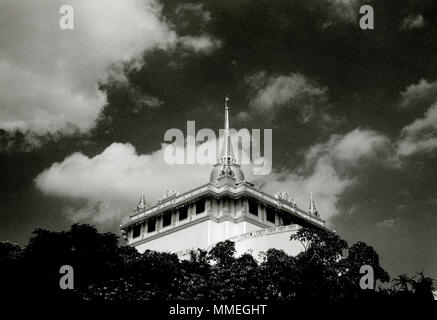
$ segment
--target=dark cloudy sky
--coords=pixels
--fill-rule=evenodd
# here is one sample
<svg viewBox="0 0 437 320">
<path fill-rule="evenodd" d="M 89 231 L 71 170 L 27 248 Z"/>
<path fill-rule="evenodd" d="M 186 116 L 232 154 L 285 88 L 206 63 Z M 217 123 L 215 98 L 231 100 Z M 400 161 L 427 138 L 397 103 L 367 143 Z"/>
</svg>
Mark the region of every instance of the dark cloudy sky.
<svg viewBox="0 0 437 320">
<path fill-rule="evenodd" d="M 66 31 L 59 29 L 59 8 L 65 1 L 23 1 L 0 0 L 0 239 L 25 244 L 35 227 L 60 230 L 75 222 L 93 223 L 101 230 L 118 232 L 118 224 L 127 217 L 144 190 L 150 205 L 168 188 L 184 191 L 208 181 L 210 165 L 167 166 L 164 162 L 164 132 L 172 127 L 186 130 L 186 120 L 195 120 L 197 129 L 206 128 L 217 130 L 222 126 L 223 99 L 227 93 L 232 97 L 232 123 L 235 128 L 273 129 L 273 172 L 267 176 L 247 176 L 266 192 L 288 191 L 301 207 L 307 209 L 309 193 L 313 191 L 321 216 L 350 243 L 365 241 L 379 251 L 383 265 L 392 275 L 422 271 L 437 279 L 437 3 L 431 0 L 373 1 L 350 0 L 152 1 L 74 0 L 75 29 Z M 359 29 L 359 7 L 363 4 L 372 4 L 375 14 L 375 30 Z"/>
</svg>

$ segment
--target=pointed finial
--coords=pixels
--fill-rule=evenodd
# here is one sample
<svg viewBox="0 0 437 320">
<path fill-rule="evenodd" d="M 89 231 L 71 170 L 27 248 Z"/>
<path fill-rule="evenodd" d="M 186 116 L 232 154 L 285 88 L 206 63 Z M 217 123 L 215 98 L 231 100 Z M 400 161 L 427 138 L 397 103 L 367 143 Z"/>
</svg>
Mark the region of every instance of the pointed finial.
<svg viewBox="0 0 437 320">
<path fill-rule="evenodd" d="M 313 193 L 311 191 L 310 200 L 309 211 L 307 211 L 311 214 L 315 214 L 314 215 L 318 216 L 318 211 L 317 211 L 313 197 Z"/>
<path fill-rule="evenodd" d="M 146 208 L 146 204 L 144 192 L 142 192 L 140 200 L 136 208 L 137 212 L 139 210 L 145 209 Z"/>
<path fill-rule="evenodd" d="M 230 100 L 229 95 L 226 95 L 225 100 L 225 122 L 224 127 L 225 125 L 225 130 L 229 130 L 230 127 L 229 122 L 229 108 L 228 103 Z"/>
<path fill-rule="evenodd" d="M 225 100 L 225 119 L 224 124 L 225 134 L 221 151 L 219 159 L 219 163 L 229 166 L 230 163 L 235 163 L 236 161 L 235 156 L 233 152 L 230 135 L 230 126 L 229 107 L 228 103 L 230 99 L 228 95 L 226 95 Z"/>
</svg>

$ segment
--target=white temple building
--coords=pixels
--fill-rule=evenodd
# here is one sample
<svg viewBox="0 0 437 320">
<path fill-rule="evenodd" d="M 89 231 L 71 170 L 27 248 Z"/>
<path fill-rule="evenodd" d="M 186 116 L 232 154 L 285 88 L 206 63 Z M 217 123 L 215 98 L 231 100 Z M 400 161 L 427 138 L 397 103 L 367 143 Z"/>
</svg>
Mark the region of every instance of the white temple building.
<svg viewBox="0 0 437 320">
<path fill-rule="evenodd" d="M 209 249 L 218 242 L 228 239 L 234 241 L 238 255 L 247 252 L 251 253 L 257 258 L 270 248 L 282 249 L 289 254 L 295 255 L 303 249 L 302 243 L 290 241 L 290 235 L 303 226 L 318 228 L 325 228 L 325 221 L 320 218 L 311 194 L 309 207 L 307 211 L 300 209 L 292 198 L 284 191 L 273 196 L 256 189 L 253 184 L 245 180 L 243 172 L 234 155 L 229 132 L 229 113 L 228 98 L 226 98 L 225 107 L 225 135 L 219 158 L 211 171 L 209 182 L 185 193 L 180 194 L 170 190 L 153 206 L 147 207 L 144 194 L 133 214 L 129 216 L 129 221 L 121 226 L 122 231 L 127 241 L 128 245 L 133 246 L 141 253 L 148 249 L 176 253 L 182 258 L 192 249 Z"/>
</svg>

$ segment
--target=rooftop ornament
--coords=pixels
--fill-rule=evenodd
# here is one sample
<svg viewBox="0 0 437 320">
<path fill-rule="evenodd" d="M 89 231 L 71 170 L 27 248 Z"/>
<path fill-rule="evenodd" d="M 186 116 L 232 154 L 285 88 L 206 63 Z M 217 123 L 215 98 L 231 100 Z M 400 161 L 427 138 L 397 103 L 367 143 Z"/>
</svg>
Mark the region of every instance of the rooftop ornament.
<svg viewBox="0 0 437 320">
<path fill-rule="evenodd" d="M 286 192 L 279 192 L 274 195 L 274 196 L 277 200 L 283 203 L 285 203 L 289 205 L 294 208 L 298 207 L 294 199 Z"/>
<path fill-rule="evenodd" d="M 145 209 L 146 209 L 147 205 L 146 204 L 144 192 L 141 195 L 140 200 L 138 204 L 135 209 L 135 212 L 141 211 Z"/>
<path fill-rule="evenodd" d="M 168 200 L 176 197 L 180 195 L 180 193 L 172 189 L 168 189 L 164 194 L 158 201 L 159 205 L 160 204 Z"/>
<path fill-rule="evenodd" d="M 311 214 L 316 215 L 314 216 L 319 216 L 318 212 L 316 208 L 315 203 L 314 201 L 312 192 L 311 191 L 310 202 L 308 213 L 309 212 Z"/>
</svg>

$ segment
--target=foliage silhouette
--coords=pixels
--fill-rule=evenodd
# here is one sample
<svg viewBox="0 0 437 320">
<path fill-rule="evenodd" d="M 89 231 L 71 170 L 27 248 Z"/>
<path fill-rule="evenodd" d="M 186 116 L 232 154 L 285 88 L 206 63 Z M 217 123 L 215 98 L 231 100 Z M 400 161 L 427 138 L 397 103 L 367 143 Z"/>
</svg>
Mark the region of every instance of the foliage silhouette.
<svg viewBox="0 0 437 320">
<path fill-rule="evenodd" d="M 117 236 L 110 233 L 99 233 L 93 226 L 76 224 L 67 231 L 56 232 L 40 229 L 35 230 L 24 250 L 19 245 L 0 241 L 0 270 L 1 290 L 12 298 L 71 299 L 91 301 L 138 301 L 160 299 L 220 300 L 233 299 L 254 299 L 308 301 L 336 301 L 350 299 L 398 298 L 405 299 L 433 300 L 434 280 L 424 275 L 423 271 L 412 277 L 401 275 L 390 282 L 388 273 L 380 266 L 378 253 L 371 247 L 361 241 L 349 247 L 345 241 L 332 232 L 303 228 L 291 236 L 291 240 L 301 242 L 303 251 L 293 257 L 280 250 L 270 249 L 258 260 L 248 253 L 236 257 L 235 244 L 228 240 L 217 244 L 208 252 L 200 249 L 191 251 L 186 259 L 181 259 L 175 254 L 147 250 L 141 254 L 131 247 L 119 246 Z M 360 269 L 364 265 L 373 266 L 376 290 L 362 290 L 359 285 Z M 63 290 L 59 289 L 60 269 L 61 265 L 71 265 L 74 270 L 74 290 Z"/>
</svg>

